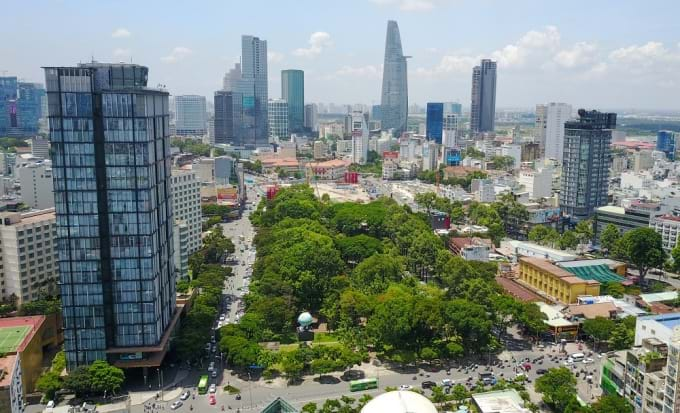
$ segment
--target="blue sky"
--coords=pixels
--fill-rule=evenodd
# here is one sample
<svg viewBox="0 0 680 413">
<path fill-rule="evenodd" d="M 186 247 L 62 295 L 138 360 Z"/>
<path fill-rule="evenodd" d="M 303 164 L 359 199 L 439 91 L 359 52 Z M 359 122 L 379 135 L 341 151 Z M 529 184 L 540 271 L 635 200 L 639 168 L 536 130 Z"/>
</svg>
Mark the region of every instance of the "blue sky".
<svg viewBox="0 0 680 413">
<path fill-rule="evenodd" d="M 558 101 L 595 108 L 622 108 L 680 109 L 680 2 L 671 0 L 658 1 L 608 0 L 583 1 L 485 0 L 268 0 L 233 1 L 89 0 L 28 0 L 3 6 L 0 49 L 0 70 L 42 83 L 42 65 L 69 65 L 94 58 L 100 61 L 131 61 L 149 66 L 152 84 L 165 84 L 172 94 L 200 94 L 209 96 L 220 87 L 223 73 L 239 59 L 241 34 L 252 34 L 269 41 L 269 97 L 280 97 L 280 69 L 298 68 L 306 71 L 306 100 L 342 103 L 379 103 L 386 24 L 389 18 L 399 22 L 405 54 L 413 56 L 409 63 L 409 100 L 421 104 L 430 101 L 459 101 L 469 106 L 471 68 L 481 57 L 499 60 L 497 104 L 502 107 L 532 107 L 537 102 Z"/>
</svg>

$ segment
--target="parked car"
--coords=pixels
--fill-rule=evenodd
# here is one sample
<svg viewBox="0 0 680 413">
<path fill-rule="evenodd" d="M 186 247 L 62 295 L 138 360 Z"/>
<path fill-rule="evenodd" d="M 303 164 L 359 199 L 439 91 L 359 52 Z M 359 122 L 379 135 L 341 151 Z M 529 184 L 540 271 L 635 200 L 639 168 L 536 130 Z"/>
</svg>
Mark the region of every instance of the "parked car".
<svg viewBox="0 0 680 413">
<path fill-rule="evenodd" d="M 188 391 L 184 391 L 180 396 L 180 400 L 187 400 L 190 396 L 190 392 Z"/>
<path fill-rule="evenodd" d="M 209 393 L 213 394 L 216 393 L 216 386 L 214 383 L 210 385 L 209 389 Z"/>
<path fill-rule="evenodd" d="M 433 381 L 431 381 L 427 380 L 429 381 L 424 381 L 421 383 L 421 387 L 424 389 L 427 389 L 432 388 L 436 386 L 436 383 Z"/>
<path fill-rule="evenodd" d="M 540 368 L 536 370 L 536 374 L 538 375 L 542 375 L 547 373 L 548 371 L 549 370 L 545 369 Z"/>
<path fill-rule="evenodd" d="M 215 370 L 214 369 L 211 373 L 211 377 L 213 378 L 217 378 L 217 371 Z"/>
<path fill-rule="evenodd" d="M 453 380 L 448 378 L 444 378 L 443 380 L 442 378 L 442 385 L 445 386 L 452 386 L 454 385 L 454 381 Z"/>
<path fill-rule="evenodd" d="M 399 386 L 399 390 L 407 391 L 412 389 L 412 386 L 410 385 L 404 384 Z"/>
<path fill-rule="evenodd" d="M 179 408 L 183 405 L 182 401 L 175 401 L 170 405 L 170 409 L 173 410 L 175 410 Z"/>
</svg>

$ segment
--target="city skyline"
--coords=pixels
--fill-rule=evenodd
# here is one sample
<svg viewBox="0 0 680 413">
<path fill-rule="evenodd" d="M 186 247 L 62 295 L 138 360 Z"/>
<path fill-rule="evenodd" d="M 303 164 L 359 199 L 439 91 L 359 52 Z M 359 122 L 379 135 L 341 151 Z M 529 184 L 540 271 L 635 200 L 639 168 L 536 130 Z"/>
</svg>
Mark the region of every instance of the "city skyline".
<svg viewBox="0 0 680 413">
<path fill-rule="evenodd" d="M 238 61 L 241 34 L 251 34 L 269 40 L 269 87 L 280 90 L 280 70 L 291 68 L 305 70 L 307 101 L 379 103 L 382 72 L 382 52 L 385 21 L 393 19 L 399 22 L 402 39 L 412 57 L 409 78 L 409 100 L 422 105 L 428 101 L 457 101 L 466 103 L 470 88 L 470 70 L 482 57 L 499 61 L 498 107 L 533 107 L 537 102 L 564 101 L 578 107 L 675 109 L 680 105 L 673 97 L 680 87 L 674 75 L 680 65 L 679 39 L 671 17 L 679 6 L 670 1 L 664 2 L 666 13 L 656 16 L 643 12 L 631 2 L 619 2 L 615 16 L 609 13 L 607 4 L 588 5 L 588 13 L 583 13 L 586 2 L 577 2 L 569 9 L 528 1 L 511 4 L 433 1 L 355 1 L 349 8 L 334 4 L 319 6 L 312 4 L 266 4 L 268 11 L 256 28 L 248 17 L 261 8 L 258 4 L 238 5 L 209 4 L 186 10 L 172 4 L 153 12 L 159 17 L 150 23 L 125 15 L 125 7 L 77 2 L 60 5 L 45 1 L 39 14 L 13 7 L 6 25 L 0 30 L 7 37 L 30 26 L 32 31 L 0 46 L 0 53 L 7 58 L 0 69 L 32 82 L 41 81 L 39 66 L 53 62 L 68 64 L 74 61 L 132 61 L 153 68 L 149 85 L 164 84 L 172 95 L 197 94 L 210 98 L 221 86 L 224 73 Z M 73 7 L 85 16 L 107 14 L 110 25 L 101 25 L 87 34 L 89 41 L 82 42 L 83 29 L 73 24 Z M 245 16 L 210 33 L 205 30 L 228 10 L 230 15 Z M 474 23 L 484 16 L 494 24 L 494 30 L 472 37 Z M 50 31 L 47 16 L 61 19 L 67 24 L 58 32 Z M 346 25 L 348 9 L 362 8 L 352 29 Z M 201 26 L 189 32 L 165 30 L 173 24 Z M 453 16 L 464 16 L 454 30 L 444 23 Z M 635 20 L 638 30 L 631 34 L 624 22 Z M 282 30 L 281 20 L 298 30 Z M 329 15 L 338 15 L 339 19 L 324 19 Z M 74 44 L 66 50 L 58 44 Z M 603 25 L 602 16 L 609 16 Z"/>
</svg>

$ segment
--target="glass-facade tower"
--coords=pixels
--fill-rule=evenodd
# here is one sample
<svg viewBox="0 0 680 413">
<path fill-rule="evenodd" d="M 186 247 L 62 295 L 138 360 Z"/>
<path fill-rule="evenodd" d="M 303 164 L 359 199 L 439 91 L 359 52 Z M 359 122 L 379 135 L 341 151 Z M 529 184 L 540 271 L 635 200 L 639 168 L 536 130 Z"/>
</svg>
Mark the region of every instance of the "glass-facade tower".
<svg viewBox="0 0 680 413">
<path fill-rule="evenodd" d="M 471 102 L 470 128 L 473 133 L 482 132 L 493 132 L 495 125 L 496 78 L 497 76 L 497 66 L 496 62 L 484 58 L 479 65 L 473 68 Z"/>
<path fill-rule="evenodd" d="M 387 28 L 383 72 L 381 103 L 381 129 L 386 130 L 393 129 L 396 136 L 400 136 L 407 128 L 408 106 L 407 69 L 407 57 L 403 55 L 399 29 L 396 21 L 389 20 Z"/>
<path fill-rule="evenodd" d="M 147 88 L 148 68 L 139 65 L 91 63 L 72 67 L 45 67 L 54 187 L 66 359 L 69 370 L 103 358 L 117 364 L 124 360 L 145 360 L 160 348 L 167 348 L 171 323 L 176 322 L 173 247 L 168 92 Z"/>
<path fill-rule="evenodd" d="M 663 130 L 657 132 L 656 150 L 662 152 L 666 155 L 667 159 L 672 161 L 675 160 L 675 153 L 676 149 L 675 134 L 673 131 Z"/>
<path fill-rule="evenodd" d="M 288 103 L 288 129 L 290 133 L 300 133 L 304 131 L 304 72 L 301 70 L 290 69 L 281 71 L 281 99 Z"/>
<path fill-rule="evenodd" d="M 436 103 L 430 102 L 427 103 L 426 122 L 426 136 L 428 140 L 431 140 L 438 144 L 442 144 L 444 111 L 444 103 Z"/>
<path fill-rule="evenodd" d="M 249 147 L 267 146 L 269 140 L 268 111 L 267 41 L 248 35 L 242 35 L 242 44 L 241 78 L 238 82 L 237 92 L 242 93 L 242 122 L 241 145 Z"/>
<path fill-rule="evenodd" d="M 578 114 L 580 119 L 573 121 L 567 121 L 564 126 L 564 141 L 560 199 L 560 207 L 563 213 L 576 221 L 592 217 L 594 209 L 608 203 L 609 168 L 611 152 L 611 142 L 612 130 L 616 128 L 616 113 L 604 113 L 579 109 Z"/>
<path fill-rule="evenodd" d="M 27 137 L 34 136 L 38 133 L 39 125 L 39 121 L 42 115 L 42 100 L 45 95 L 45 89 L 41 84 L 24 82 L 18 82 L 16 77 L 0 77 L 0 135 L 4 136 Z"/>
</svg>

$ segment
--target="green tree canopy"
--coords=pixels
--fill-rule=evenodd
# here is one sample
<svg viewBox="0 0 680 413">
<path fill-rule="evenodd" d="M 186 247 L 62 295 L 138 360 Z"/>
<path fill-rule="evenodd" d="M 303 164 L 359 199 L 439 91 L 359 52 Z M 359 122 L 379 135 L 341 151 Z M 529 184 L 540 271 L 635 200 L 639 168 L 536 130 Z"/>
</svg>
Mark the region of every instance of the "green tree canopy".
<svg viewBox="0 0 680 413">
<path fill-rule="evenodd" d="M 644 280 L 649 269 L 661 267 L 664 263 L 666 258 L 666 254 L 662 247 L 662 240 L 661 235 L 651 228 L 644 227 L 634 229 L 625 233 L 617 242 L 615 247 L 616 255 L 634 264 L 639 272 L 639 282 L 641 286 L 644 285 Z"/>
<path fill-rule="evenodd" d="M 570 370 L 564 367 L 549 369 L 547 373 L 540 377 L 535 382 L 535 390 L 543 395 L 543 401 L 550 406 L 557 412 L 564 412 L 566 407 L 576 399 L 576 379 L 573 375 Z"/>
</svg>

